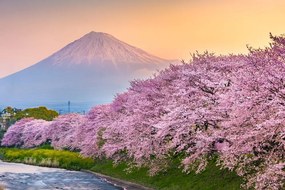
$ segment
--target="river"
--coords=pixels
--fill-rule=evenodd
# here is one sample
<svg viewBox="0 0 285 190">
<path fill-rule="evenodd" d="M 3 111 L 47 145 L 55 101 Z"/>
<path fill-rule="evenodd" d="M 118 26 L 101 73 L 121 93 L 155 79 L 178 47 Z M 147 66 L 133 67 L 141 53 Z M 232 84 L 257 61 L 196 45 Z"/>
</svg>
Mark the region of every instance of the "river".
<svg viewBox="0 0 285 190">
<path fill-rule="evenodd" d="M 51 168 L 34 166 L 22 164 L 14 163 L 9 163 L 0 161 L 0 186 L 7 190 L 118 190 L 123 188 L 117 187 L 94 175 L 89 173 L 77 171 L 70 171 L 62 169 Z"/>
</svg>

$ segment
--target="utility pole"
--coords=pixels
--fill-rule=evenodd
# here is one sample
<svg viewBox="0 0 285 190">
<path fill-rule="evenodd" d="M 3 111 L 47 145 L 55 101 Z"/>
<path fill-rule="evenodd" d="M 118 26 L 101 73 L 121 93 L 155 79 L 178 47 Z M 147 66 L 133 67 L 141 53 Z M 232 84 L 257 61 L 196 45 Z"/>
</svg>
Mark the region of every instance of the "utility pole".
<svg viewBox="0 0 285 190">
<path fill-rule="evenodd" d="M 72 102 L 68 101 L 68 113 L 70 113 L 70 107 L 71 103 Z"/>
</svg>

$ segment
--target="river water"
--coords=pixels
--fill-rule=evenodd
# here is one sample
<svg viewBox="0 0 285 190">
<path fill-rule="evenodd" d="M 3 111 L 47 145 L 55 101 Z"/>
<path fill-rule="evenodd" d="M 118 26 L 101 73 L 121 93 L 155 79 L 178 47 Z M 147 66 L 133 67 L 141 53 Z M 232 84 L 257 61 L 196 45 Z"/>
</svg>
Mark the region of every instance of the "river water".
<svg viewBox="0 0 285 190">
<path fill-rule="evenodd" d="M 123 188 L 117 187 L 92 174 L 83 172 L 75 171 L 70 171 L 62 169 L 51 168 L 34 166 L 22 164 L 14 163 L 8 163 L 0 161 L 0 187 L 2 187 L 6 190 L 118 190 Z"/>
</svg>

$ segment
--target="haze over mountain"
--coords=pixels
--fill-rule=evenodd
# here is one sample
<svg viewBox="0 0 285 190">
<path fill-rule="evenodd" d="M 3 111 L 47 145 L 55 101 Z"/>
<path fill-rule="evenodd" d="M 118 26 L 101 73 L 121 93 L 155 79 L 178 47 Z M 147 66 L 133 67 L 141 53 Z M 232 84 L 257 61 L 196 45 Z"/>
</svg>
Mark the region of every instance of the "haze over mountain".
<svg viewBox="0 0 285 190">
<path fill-rule="evenodd" d="M 71 101 L 76 102 L 84 102 L 103 103 L 111 101 L 116 93 L 121 92 L 127 88 L 130 80 L 151 76 L 154 72 L 165 67 L 171 63 L 176 62 L 173 60 L 166 60 L 152 55 L 140 49 L 123 42 L 108 34 L 97 32 L 90 32 L 79 39 L 69 44 L 49 57 L 30 67 L 1 79 L 0 80 L 0 105 L 11 105 L 15 106 L 30 105 L 43 105 L 51 102 L 55 103 Z"/>
</svg>

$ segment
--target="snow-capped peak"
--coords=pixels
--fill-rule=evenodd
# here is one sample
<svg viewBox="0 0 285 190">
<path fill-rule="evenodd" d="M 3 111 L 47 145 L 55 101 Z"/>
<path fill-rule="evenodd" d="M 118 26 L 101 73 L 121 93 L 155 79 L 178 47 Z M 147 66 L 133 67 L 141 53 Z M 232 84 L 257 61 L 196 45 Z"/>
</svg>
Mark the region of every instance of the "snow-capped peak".
<svg viewBox="0 0 285 190">
<path fill-rule="evenodd" d="M 96 63 L 111 62 L 114 64 L 126 64 L 130 63 L 133 64 L 140 63 L 156 64 L 163 63 L 167 62 L 167 60 L 159 58 L 148 53 L 140 49 L 130 45 L 117 39 L 111 35 L 105 33 L 92 31 L 79 39 L 71 43 L 50 57 L 53 61 L 54 64 L 91 64 Z"/>
</svg>

